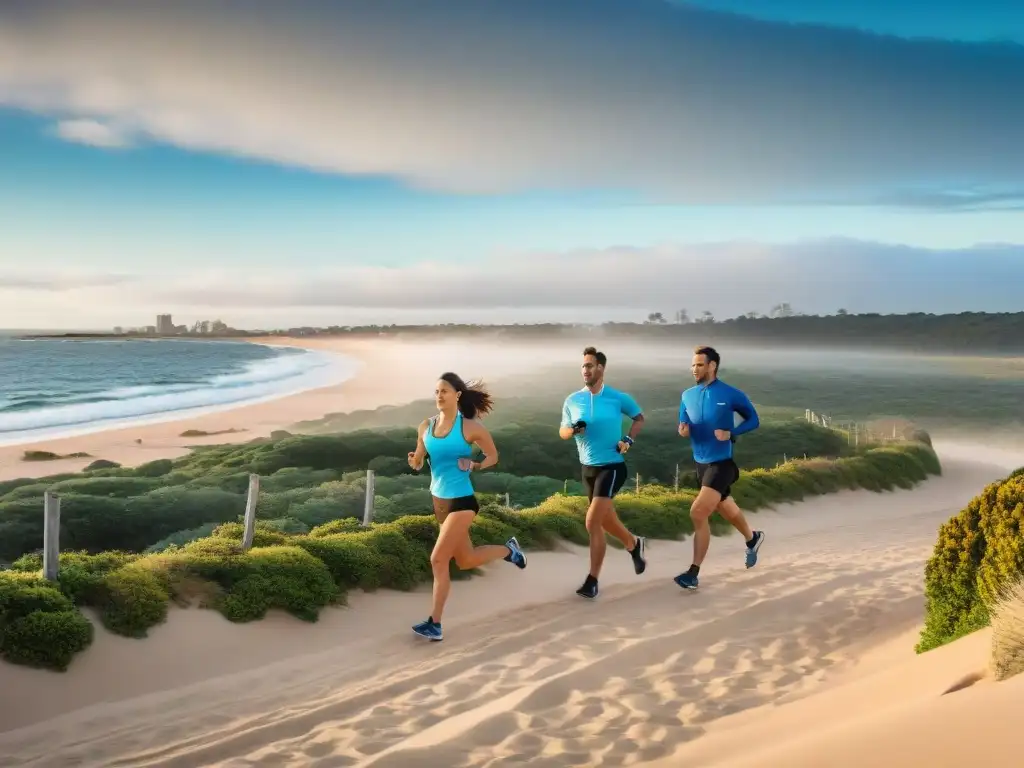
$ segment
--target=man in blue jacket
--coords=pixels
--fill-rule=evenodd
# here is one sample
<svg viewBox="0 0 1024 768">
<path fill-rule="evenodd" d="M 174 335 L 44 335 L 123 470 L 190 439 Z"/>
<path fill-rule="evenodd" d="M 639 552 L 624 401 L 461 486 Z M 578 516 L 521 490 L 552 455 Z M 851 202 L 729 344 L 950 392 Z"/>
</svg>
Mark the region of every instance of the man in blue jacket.
<svg viewBox="0 0 1024 768">
<path fill-rule="evenodd" d="M 679 435 L 690 438 L 701 490 L 691 506 L 691 515 L 694 525 L 694 556 L 689 570 L 678 575 L 674 580 L 681 588 L 697 589 L 699 569 L 708 551 L 711 535 L 708 519 L 716 510 L 742 534 L 746 543 L 746 568 L 754 567 L 764 538 L 763 531 L 752 531 L 743 514 L 730 494 L 731 485 L 739 478 L 739 469 L 733 458 L 733 443 L 735 438 L 760 426 L 757 412 L 746 394 L 720 380 L 717 375 L 720 362 L 720 354 L 710 346 L 696 347 L 690 367 L 696 384 L 682 393 L 679 414 Z M 739 425 L 734 425 L 734 412 L 744 419 Z"/>
</svg>

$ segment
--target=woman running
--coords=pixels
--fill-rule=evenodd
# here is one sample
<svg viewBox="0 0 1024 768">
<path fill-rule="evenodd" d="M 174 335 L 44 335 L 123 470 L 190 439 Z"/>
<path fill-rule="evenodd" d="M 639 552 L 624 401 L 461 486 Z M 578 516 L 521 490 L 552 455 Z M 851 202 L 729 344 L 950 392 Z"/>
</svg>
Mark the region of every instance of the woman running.
<svg viewBox="0 0 1024 768">
<path fill-rule="evenodd" d="M 490 412 L 493 403 L 490 395 L 479 386 L 470 387 L 456 374 L 447 371 L 437 382 L 435 397 L 438 415 L 419 424 L 416 450 L 408 454 L 409 467 L 417 471 L 421 470 L 425 459 L 429 459 L 434 513 L 440 526 L 439 535 L 431 555 L 433 578 L 433 602 L 431 614 L 427 620 L 413 627 L 414 633 L 434 641 L 441 641 L 443 637 L 441 622 L 443 610 L 450 591 L 449 564 L 453 557 L 461 570 L 475 569 L 500 557 L 522 569 L 526 567 L 527 559 L 514 535 L 503 545 L 472 546 L 469 530 L 479 507 L 469 473 L 493 466 L 498 462 L 498 453 L 490 433 L 475 417 Z M 470 460 L 474 443 L 485 454 L 480 462 Z"/>
</svg>

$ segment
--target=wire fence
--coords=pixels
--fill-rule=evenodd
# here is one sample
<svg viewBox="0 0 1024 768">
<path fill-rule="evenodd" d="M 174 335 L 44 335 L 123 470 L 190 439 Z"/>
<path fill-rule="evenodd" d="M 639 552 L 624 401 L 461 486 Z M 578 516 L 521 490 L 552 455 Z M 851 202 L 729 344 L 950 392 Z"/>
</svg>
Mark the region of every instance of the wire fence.
<svg viewBox="0 0 1024 768">
<path fill-rule="evenodd" d="M 820 413 L 810 409 L 805 409 L 805 418 L 808 422 L 834 431 L 846 437 L 848 444 L 853 446 L 870 445 L 904 440 L 917 429 L 911 422 L 897 419 L 881 419 L 865 422 L 854 420 L 836 420 L 829 414 Z"/>
</svg>

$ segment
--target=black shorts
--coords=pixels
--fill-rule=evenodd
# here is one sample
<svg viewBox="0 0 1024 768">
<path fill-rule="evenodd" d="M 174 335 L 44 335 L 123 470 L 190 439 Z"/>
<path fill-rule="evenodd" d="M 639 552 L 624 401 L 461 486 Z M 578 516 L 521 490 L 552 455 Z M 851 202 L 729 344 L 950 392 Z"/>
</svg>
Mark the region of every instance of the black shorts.
<svg viewBox="0 0 1024 768">
<path fill-rule="evenodd" d="M 595 496 L 599 498 L 614 498 L 615 494 L 622 488 L 626 480 L 628 472 L 625 462 L 596 466 L 582 465 L 582 481 L 587 491 L 588 499 L 592 501 Z"/>
<path fill-rule="evenodd" d="M 696 463 L 696 469 L 699 484 L 703 487 L 709 487 L 720 493 L 723 500 L 729 496 L 731 487 L 739 477 L 740 470 L 732 458 L 710 463 Z"/>
<path fill-rule="evenodd" d="M 449 499 L 444 499 L 432 496 L 435 515 L 443 518 L 449 513 L 463 511 L 471 511 L 475 513 L 479 513 L 479 504 L 475 494 L 466 496 Z"/>
</svg>

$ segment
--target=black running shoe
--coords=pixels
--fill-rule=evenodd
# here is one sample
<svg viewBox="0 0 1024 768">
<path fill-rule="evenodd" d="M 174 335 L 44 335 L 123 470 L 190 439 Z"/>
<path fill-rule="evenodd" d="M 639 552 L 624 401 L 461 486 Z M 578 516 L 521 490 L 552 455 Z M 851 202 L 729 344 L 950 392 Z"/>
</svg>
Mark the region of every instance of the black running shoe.
<svg viewBox="0 0 1024 768">
<path fill-rule="evenodd" d="M 598 593 L 598 582 L 594 577 L 589 574 L 583 584 L 576 592 L 580 596 L 588 598 L 595 598 Z"/>
<path fill-rule="evenodd" d="M 646 554 L 645 556 L 646 541 L 644 537 L 637 536 L 635 539 L 636 543 L 634 549 L 630 551 L 634 566 L 635 572 L 638 575 L 643 573 L 646 567 Z"/>
</svg>

